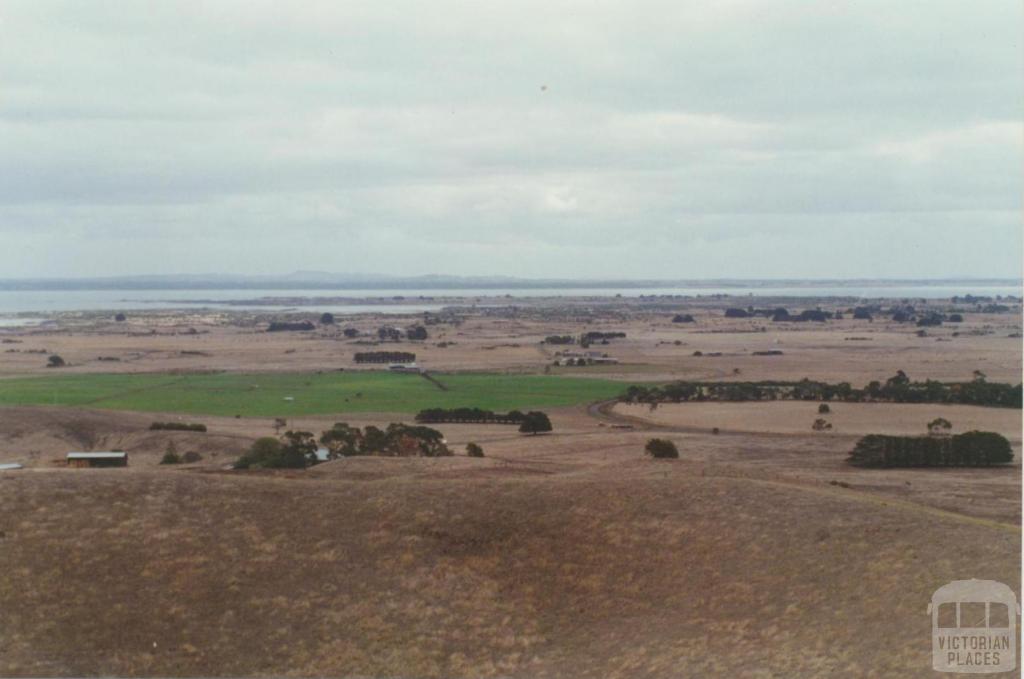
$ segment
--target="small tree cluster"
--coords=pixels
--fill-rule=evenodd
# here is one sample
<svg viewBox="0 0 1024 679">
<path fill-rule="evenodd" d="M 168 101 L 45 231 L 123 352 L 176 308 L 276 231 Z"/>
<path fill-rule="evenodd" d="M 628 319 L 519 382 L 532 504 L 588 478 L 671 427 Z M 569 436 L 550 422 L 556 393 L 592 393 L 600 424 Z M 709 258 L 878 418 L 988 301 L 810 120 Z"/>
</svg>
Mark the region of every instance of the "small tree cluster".
<svg viewBox="0 0 1024 679">
<path fill-rule="evenodd" d="M 993 432 L 973 431 L 949 437 L 869 435 L 861 438 L 849 455 L 848 462 L 853 465 L 867 467 L 898 467 L 985 466 L 1012 463 L 1013 453 L 1009 441 L 1000 434 Z"/>
<path fill-rule="evenodd" d="M 655 459 L 679 459 L 679 454 L 678 449 L 672 441 L 665 439 L 650 439 L 645 446 L 645 453 Z"/>
</svg>

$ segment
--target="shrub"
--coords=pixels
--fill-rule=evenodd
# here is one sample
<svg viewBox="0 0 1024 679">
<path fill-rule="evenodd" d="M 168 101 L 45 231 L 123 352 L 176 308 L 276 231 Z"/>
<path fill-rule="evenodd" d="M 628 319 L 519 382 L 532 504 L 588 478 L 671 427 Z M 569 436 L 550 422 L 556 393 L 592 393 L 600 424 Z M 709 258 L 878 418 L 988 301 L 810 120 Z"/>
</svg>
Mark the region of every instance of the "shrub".
<svg viewBox="0 0 1024 679">
<path fill-rule="evenodd" d="M 126 320 L 126 315 L 123 313 L 117 313 L 114 318 L 115 322 L 125 322 Z"/>
<path fill-rule="evenodd" d="M 818 414 L 827 414 L 831 412 L 830 406 L 826 403 L 821 403 L 818 407 Z"/>
<path fill-rule="evenodd" d="M 951 422 L 944 418 L 938 417 L 927 424 L 928 431 L 930 435 L 941 435 L 950 431 L 952 427 Z"/>
<path fill-rule="evenodd" d="M 671 441 L 664 439 L 650 439 L 645 446 L 645 453 L 655 459 L 679 459 L 679 453 L 675 444 Z"/>
<path fill-rule="evenodd" d="M 828 422 L 821 418 L 817 418 L 812 425 L 812 429 L 816 431 L 823 431 L 832 429 L 832 425 Z"/>
<path fill-rule="evenodd" d="M 676 314 L 672 319 L 672 323 L 694 323 L 695 321 L 694 317 L 689 314 Z"/>
<path fill-rule="evenodd" d="M 66 363 L 62 357 L 55 354 L 48 357 L 47 368 L 65 367 Z"/>
<path fill-rule="evenodd" d="M 360 333 L 358 329 L 349 327 L 344 329 L 343 332 L 344 336 L 348 338 L 353 338 L 359 336 Z"/>
<path fill-rule="evenodd" d="M 467 456 L 472 457 L 480 458 L 484 457 L 484 453 L 482 447 L 475 443 L 471 442 L 466 445 L 466 452 Z"/>
<path fill-rule="evenodd" d="M 750 314 L 746 310 L 738 308 L 729 308 L 725 310 L 724 316 L 728 318 L 747 318 Z"/>
<path fill-rule="evenodd" d="M 333 314 L 329 312 L 324 312 L 320 318 L 320 325 L 333 325 L 335 322 L 335 318 Z"/>
</svg>

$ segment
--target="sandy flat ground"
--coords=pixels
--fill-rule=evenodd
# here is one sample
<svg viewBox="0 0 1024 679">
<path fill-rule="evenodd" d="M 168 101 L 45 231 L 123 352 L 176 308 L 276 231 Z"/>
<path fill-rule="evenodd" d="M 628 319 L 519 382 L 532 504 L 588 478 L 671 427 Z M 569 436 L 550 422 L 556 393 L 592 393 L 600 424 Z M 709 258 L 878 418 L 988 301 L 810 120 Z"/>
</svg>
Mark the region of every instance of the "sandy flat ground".
<svg viewBox="0 0 1024 679">
<path fill-rule="evenodd" d="M 616 404 L 614 412 L 660 425 L 708 430 L 716 427 L 722 430 L 735 431 L 824 436 L 841 434 L 862 436 L 868 434 L 923 435 L 928 433 L 927 423 L 939 417 L 949 420 L 953 426 L 950 432 L 954 434 L 972 430 L 997 431 L 1019 445 L 1021 440 L 1022 414 L 1020 410 L 957 405 L 868 403 L 829 403 L 831 413 L 818 414 L 818 402 L 777 401 L 732 403 L 706 402 L 659 404 L 654 411 L 648 405 L 632 404 Z M 814 432 L 811 425 L 820 418 L 834 426 L 829 432 Z"/>
</svg>

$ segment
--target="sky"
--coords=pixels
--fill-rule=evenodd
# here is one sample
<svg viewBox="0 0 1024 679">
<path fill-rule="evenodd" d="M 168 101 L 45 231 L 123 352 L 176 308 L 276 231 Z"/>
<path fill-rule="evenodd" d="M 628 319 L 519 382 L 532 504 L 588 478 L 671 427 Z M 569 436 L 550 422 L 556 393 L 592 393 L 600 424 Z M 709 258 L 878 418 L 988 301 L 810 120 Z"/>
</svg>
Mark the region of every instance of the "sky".
<svg viewBox="0 0 1024 679">
<path fill-rule="evenodd" d="M 314 2 L 66 2 L 0 0 L 0 278 L 193 273 L 286 273 L 299 270 L 402 275 L 435 274 L 576 278 L 866 278 L 1020 277 L 1022 272 L 1022 187 L 1024 183 L 1024 2 L 993 0 L 721 1 Z"/>
</svg>

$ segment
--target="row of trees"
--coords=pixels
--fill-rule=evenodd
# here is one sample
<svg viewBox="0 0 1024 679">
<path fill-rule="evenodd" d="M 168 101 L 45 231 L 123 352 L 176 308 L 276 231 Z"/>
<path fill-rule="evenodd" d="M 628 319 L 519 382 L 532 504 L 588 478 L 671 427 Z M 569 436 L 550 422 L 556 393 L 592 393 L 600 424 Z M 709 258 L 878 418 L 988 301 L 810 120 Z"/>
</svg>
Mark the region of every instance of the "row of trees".
<svg viewBox="0 0 1024 679">
<path fill-rule="evenodd" d="M 994 432 L 972 431 L 950 437 L 870 435 L 861 438 L 849 455 L 848 462 L 853 465 L 864 467 L 896 467 L 987 466 L 1012 462 L 1013 454 L 1009 441 L 1003 436 Z"/>
<path fill-rule="evenodd" d="M 478 408 L 428 408 L 420 411 L 415 418 L 418 423 L 473 423 L 496 424 L 521 424 L 528 416 L 517 409 L 506 413 L 499 413 Z"/>
<path fill-rule="evenodd" d="M 310 320 L 294 322 L 288 321 L 274 321 L 270 323 L 267 329 L 267 332 L 293 331 L 310 331 L 315 329 L 315 326 Z"/>
<path fill-rule="evenodd" d="M 1016 408 L 1022 408 L 1022 384 L 989 383 L 981 375 L 971 382 L 947 383 L 931 380 L 912 382 L 902 370 L 884 383 L 873 381 L 860 390 L 845 382 L 834 384 L 806 379 L 798 382 L 767 381 L 755 382 L 676 382 L 661 386 L 631 385 L 621 397 L 621 401 L 635 403 L 653 403 L 703 401 L 736 401 L 797 400 L 820 401 L 918 403 L 941 403 Z"/>
<path fill-rule="evenodd" d="M 204 432 L 208 431 L 206 425 L 199 423 L 167 422 L 163 422 L 155 421 L 149 427 L 150 430 L 164 430 L 181 431 Z"/>
<path fill-rule="evenodd" d="M 354 354 L 354 361 L 357 363 L 411 363 L 416 361 L 416 354 L 408 352 L 388 351 L 379 351 L 377 352 L 358 352 Z"/>
</svg>

